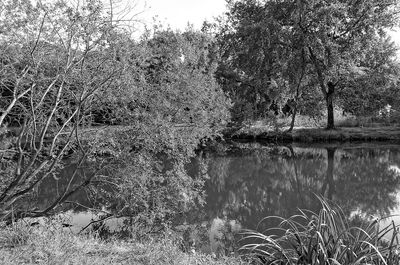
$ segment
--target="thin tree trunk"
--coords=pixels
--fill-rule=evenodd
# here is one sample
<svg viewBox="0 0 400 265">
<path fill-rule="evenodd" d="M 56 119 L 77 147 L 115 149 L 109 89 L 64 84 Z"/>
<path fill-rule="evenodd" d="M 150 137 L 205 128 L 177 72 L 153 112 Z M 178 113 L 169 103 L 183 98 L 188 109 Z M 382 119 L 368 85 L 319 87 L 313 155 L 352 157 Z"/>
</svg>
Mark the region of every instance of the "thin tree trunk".
<svg viewBox="0 0 400 265">
<path fill-rule="evenodd" d="M 333 199 L 333 196 L 335 192 L 334 171 L 334 158 L 336 150 L 336 148 L 332 147 L 334 148 L 326 148 L 327 152 L 327 165 L 326 176 L 325 181 L 321 189 L 321 195 L 331 200 Z"/>
<path fill-rule="evenodd" d="M 327 198 L 331 200 L 333 199 L 333 195 L 335 192 L 334 173 L 334 159 L 336 148 L 327 148 L 327 157 L 328 161 L 327 174 L 327 178 L 326 180 L 329 186 L 327 197 Z"/>
<path fill-rule="evenodd" d="M 298 80 L 296 88 L 296 96 L 295 94 L 294 104 L 292 112 L 292 118 L 291 122 L 290 127 L 287 132 L 291 132 L 293 130 L 298 109 L 298 104 L 300 96 L 300 90 L 302 81 L 305 75 L 306 69 L 305 52 L 303 48 L 301 51 L 302 64 L 301 73 Z M 300 7 L 301 1 L 297 3 Z"/>
<path fill-rule="evenodd" d="M 297 193 L 296 192 L 297 196 L 299 202 L 300 200 L 303 204 L 304 203 L 303 196 L 301 196 L 305 193 L 302 191 L 302 187 L 301 182 L 299 178 L 298 167 L 297 162 L 297 158 L 292 146 L 290 145 L 286 147 L 290 150 L 291 155 L 291 159 L 293 163 L 295 176 L 296 185 Z M 294 189 L 293 183 L 292 186 Z"/>
</svg>

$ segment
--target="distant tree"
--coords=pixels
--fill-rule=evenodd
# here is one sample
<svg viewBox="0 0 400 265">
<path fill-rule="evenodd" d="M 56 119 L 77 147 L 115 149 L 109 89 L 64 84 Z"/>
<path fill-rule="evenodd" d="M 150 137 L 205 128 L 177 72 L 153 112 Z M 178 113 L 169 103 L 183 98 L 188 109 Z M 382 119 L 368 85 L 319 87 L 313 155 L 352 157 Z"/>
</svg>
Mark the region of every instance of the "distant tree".
<svg viewBox="0 0 400 265">
<path fill-rule="evenodd" d="M 364 45 L 365 55 L 363 59 L 359 64 L 363 69 L 363 73 L 355 78 L 344 81 L 338 91 L 338 105 L 342 107 L 343 111 L 358 116 L 377 116 L 378 112 L 384 108 L 387 104 L 392 105 L 399 99 L 399 93 L 392 93 L 398 82 L 398 78 L 400 69 L 396 57 L 398 49 L 390 38 L 385 36 L 371 39 Z"/>
<path fill-rule="evenodd" d="M 137 65 L 145 83 L 146 89 L 142 94 L 147 96 L 146 105 L 148 113 L 157 112 L 159 117 L 167 124 L 178 124 L 186 126 L 192 131 L 197 133 L 200 138 L 213 134 L 222 129 L 229 119 L 229 112 L 230 102 L 214 79 L 214 74 L 216 67 L 216 62 L 212 58 L 208 49 L 211 44 L 211 37 L 207 34 L 188 29 L 182 33 L 156 28 L 150 37 L 144 37 L 138 44 L 141 59 L 136 61 Z"/>
</svg>

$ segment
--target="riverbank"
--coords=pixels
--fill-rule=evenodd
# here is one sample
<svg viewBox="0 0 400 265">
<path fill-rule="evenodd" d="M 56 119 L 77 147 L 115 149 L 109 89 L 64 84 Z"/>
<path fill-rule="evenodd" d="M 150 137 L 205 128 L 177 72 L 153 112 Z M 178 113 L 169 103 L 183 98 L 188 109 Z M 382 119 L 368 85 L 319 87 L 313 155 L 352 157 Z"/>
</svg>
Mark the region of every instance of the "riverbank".
<svg viewBox="0 0 400 265">
<path fill-rule="evenodd" d="M 99 265 L 118 264 L 153 265 L 166 264 L 189 265 L 191 264 L 202 265 L 241 265 L 248 264 L 238 258 L 232 257 L 226 257 L 216 258 L 215 256 L 198 253 L 185 252 L 179 248 L 179 240 L 173 239 L 166 236 L 155 240 L 148 239 L 142 242 L 135 240 L 126 241 L 115 239 L 104 241 L 94 235 L 77 235 L 60 226 L 52 225 L 45 227 L 23 225 L 25 226 L 4 227 L 0 228 L 0 264 L 67 264 L 72 265 L 95 264 Z"/>
<path fill-rule="evenodd" d="M 377 142 L 382 141 L 389 142 L 400 143 L 400 126 L 392 127 L 385 126 L 379 127 L 342 127 L 331 130 L 327 130 L 323 128 L 304 128 L 298 127 L 293 129 L 293 131 L 289 132 L 281 130 L 277 131 L 267 127 L 262 127 L 248 126 L 250 127 L 235 128 L 231 128 L 224 131 L 224 135 L 225 139 L 238 140 L 252 140 L 287 143 L 293 142 L 306 143 L 331 142 L 367 142 L 372 141 Z"/>
</svg>

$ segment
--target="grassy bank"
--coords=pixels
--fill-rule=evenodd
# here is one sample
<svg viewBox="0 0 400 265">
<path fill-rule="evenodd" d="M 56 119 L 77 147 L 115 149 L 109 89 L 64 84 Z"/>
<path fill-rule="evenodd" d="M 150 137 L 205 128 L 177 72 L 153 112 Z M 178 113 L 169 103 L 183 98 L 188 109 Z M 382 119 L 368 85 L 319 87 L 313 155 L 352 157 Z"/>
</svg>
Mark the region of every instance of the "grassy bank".
<svg viewBox="0 0 400 265">
<path fill-rule="evenodd" d="M 271 128 L 265 127 L 246 127 L 228 131 L 225 133 L 225 137 L 229 139 L 258 140 L 281 142 L 344 142 L 367 141 L 385 141 L 400 142 L 400 127 L 383 127 L 343 127 L 332 130 L 327 130 L 323 128 L 294 128 L 293 132 L 271 130 Z"/>
<path fill-rule="evenodd" d="M 240 243 L 249 242 L 241 248 L 249 262 L 236 257 L 221 257 L 182 250 L 179 239 L 170 234 L 151 239 L 141 240 L 126 240 L 110 239 L 106 241 L 99 238 L 94 234 L 76 235 L 58 223 L 48 222 L 44 225 L 31 226 L 22 222 L 9 226 L 0 226 L 0 264 L 94 264 L 98 265 L 117 264 L 157 265 L 161 264 L 182 265 L 233 265 L 256 264 L 302 264 L 306 265 L 325 264 L 351 264 L 398 265 L 400 261 L 399 250 L 399 226 L 391 222 L 385 225 L 377 219 L 371 219 L 361 216 L 355 216 L 349 220 L 338 206 L 319 198 L 322 207 L 319 212 L 314 212 L 303 210 L 298 214 L 286 219 L 274 216 L 268 217 L 263 220 L 276 219 L 280 222 L 279 226 L 266 230 L 266 234 L 248 230 Z"/>
<path fill-rule="evenodd" d="M 170 264 L 223 265 L 228 264 L 232 265 L 247 264 L 238 258 L 230 258 L 226 257 L 217 259 L 213 256 L 199 253 L 187 253 L 181 250 L 176 241 L 165 237 L 157 240 L 147 240 L 142 242 L 131 240 L 132 241 L 111 240 L 105 241 L 100 239 L 93 235 L 76 235 L 58 225 L 50 224 L 45 227 L 41 226 L 15 225 L 11 227 L 2 227 L 0 230 L 0 264 L 94 264 L 98 265 L 105 264 L 128 264 L 149 265 Z"/>
<path fill-rule="evenodd" d="M 393 115 L 389 117 L 356 117 L 352 115 L 344 115 L 340 110 L 335 110 L 335 123 L 336 129 L 332 130 L 326 130 L 326 117 L 322 117 L 317 119 L 304 115 L 297 115 L 293 130 L 288 132 L 291 121 L 291 117 L 277 117 L 276 120 L 270 119 L 243 122 L 241 126 L 233 126 L 225 129 L 223 133 L 226 139 L 259 140 L 274 142 L 291 142 L 308 143 L 313 142 L 317 143 L 332 142 L 357 142 L 388 141 L 400 143 L 400 117 Z"/>
</svg>

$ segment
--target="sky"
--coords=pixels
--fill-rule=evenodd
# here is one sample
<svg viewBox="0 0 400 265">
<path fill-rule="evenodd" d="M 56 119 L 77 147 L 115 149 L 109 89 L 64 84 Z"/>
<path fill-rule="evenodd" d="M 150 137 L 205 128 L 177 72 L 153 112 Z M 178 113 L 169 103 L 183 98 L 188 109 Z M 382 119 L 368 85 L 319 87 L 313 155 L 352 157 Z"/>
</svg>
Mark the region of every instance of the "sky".
<svg viewBox="0 0 400 265">
<path fill-rule="evenodd" d="M 166 26 L 170 25 L 172 29 L 184 30 L 190 21 L 196 29 L 200 29 L 204 20 L 212 21 L 213 17 L 223 14 L 226 9 L 225 0 L 136 0 L 137 4 L 136 9 L 143 12 L 137 16 L 137 18 L 147 24 L 151 23 L 155 17 Z"/>
<path fill-rule="evenodd" d="M 131 1 L 135 1 L 136 5 L 133 9 L 140 13 L 135 17 L 147 25 L 151 25 L 155 16 L 164 26 L 169 26 L 173 29 L 183 30 L 187 27 L 188 23 L 192 24 L 196 29 L 200 29 L 204 20 L 212 21 L 214 17 L 221 15 L 226 11 L 226 4 L 225 0 L 129 0 Z M 396 31 L 392 31 L 391 34 L 393 40 L 400 46 L 400 28 Z"/>
<path fill-rule="evenodd" d="M 393 42 L 394 40 L 399 47 L 400 45 L 400 29 L 398 29 L 396 30 L 391 32 L 390 34 L 393 40 Z"/>
</svg>

